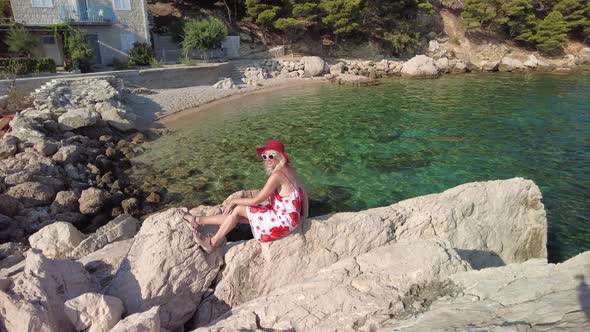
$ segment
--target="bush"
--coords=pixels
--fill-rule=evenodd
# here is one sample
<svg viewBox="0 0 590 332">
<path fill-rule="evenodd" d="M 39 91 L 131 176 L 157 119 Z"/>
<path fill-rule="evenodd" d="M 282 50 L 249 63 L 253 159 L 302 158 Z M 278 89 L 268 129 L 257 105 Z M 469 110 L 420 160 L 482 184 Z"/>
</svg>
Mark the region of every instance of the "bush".
<svg viewBox="0 0 590 332">
<path fill-rule="evenodd" d="M 72 62 L 67 64 L 66 69 L 70 69 L 70 67 L 77 68 L 84 72 L 88 72 L 92 70 L 92 67 L 95 56 L 92 48 L 82 33 L 78 31 L 72 31 L 64 36 L 65 41 L 66 57 Z"/>
<path fill-rule="evenodd" d="M 40 42 L 39 38 L 31 34 L 24 26 L 19 24 L 16 24 L 11 26 L 6 39 L 6 43 L 8 46 L 8 50 L 19 55 L 30 55 L 32 49 L 37 46 Z"/>
<path fill-rule="evenodd" d="M 151 59 L 155 57 L 155 55 L 151 47 L 146 43 L 135 43 L 133 47 L 129 52 L 129 57 L 130 65 L 139 65 L 144 66 L 150 64 Z"/>
<path fill-rule="evenodd" d="M 543 21 L 538 22 L 537 31 L 534 38 L 537 43 L 536 47 L 541 51 L 550 53 L 561 49 L 565 46 L 567 33 L 568 32 L 567 23 L 561 13 L 553 10 Z"/>
<path fill-rule="evenodd" d="M 53 59 L 49 58 L 32 58 L 16 57 L 14 58 L 0 58 L 0 71 L 5 72 L 10 72 L 14 71 L 14 74 L 21 75 L 31 73 L 35 73 L 50 72 L 54 73 L 56 70 L 56 65 Z"/>
<path fill-rule="evenodd" d="M 184 31 L 184 39 L 182 43 L 183 48 L 186 56 L 192 49 L 203 51 L 219 47 L 221 43 L 227 35 L 227 29 L 224 23 L 218 19 L 213 17 L 208 19 L 194 19 L 190 20 L 185 24 Z"/>
<path fill-rule="evenodd" d="M 118 70 L 124 70 L 129 69 L 129 62 L 124 60 L 121 60 L 117 58 L 114 58 L 112 64 L 113 69 Z"/>
<path fill-rule="evenodd" d="M 163 66 L 161 65 L 156 57 L 152 57 L 154 58 L 151 58 L 150 62 L 150 66 L 153 68 L 159 68 Z"/>
</svg>

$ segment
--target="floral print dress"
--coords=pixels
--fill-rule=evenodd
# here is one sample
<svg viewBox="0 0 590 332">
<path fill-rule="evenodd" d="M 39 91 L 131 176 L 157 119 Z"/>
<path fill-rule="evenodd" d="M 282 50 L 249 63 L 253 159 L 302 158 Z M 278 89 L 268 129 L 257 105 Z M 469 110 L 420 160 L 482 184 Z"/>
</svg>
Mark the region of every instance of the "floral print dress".
<svg viewBox="0 0 590 332">
<path fill-rule="evenodd" d="M 247 209 L 247 214 L 254 238 L 258 241 L 263 243 L 272 241 L 280 238 L 294 230 L 297 226 L 300 219 L 302 203 L 304 195 L 301 186 L 297 190 L 291 180 L 284 174 L 283 174 L 289 181 L 293 190 L 291 194 L 285 197 L 281 196 L 277 190 L 270 196 L 270 203 L 264 206 L 252 206 Z"/>
</svg>

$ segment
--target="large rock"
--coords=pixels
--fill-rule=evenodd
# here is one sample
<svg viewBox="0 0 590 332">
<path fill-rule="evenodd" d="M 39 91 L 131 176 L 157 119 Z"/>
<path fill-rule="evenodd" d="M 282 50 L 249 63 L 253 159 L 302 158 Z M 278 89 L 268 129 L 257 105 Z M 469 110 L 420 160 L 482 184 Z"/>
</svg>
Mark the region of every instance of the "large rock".
<svg viewBox="0 0 590 332">
<path fill-rule="evenodd" d="M 18 140 L 16 137 L 9 136 L 2 138 L 0 141 L 0 159 L 4 159 L 12 156 L 16 153 L 18 148 L 17 149 Z"/>
<path fill-rule="evenodd" d="M 590 251 L 581 254 L 561 264 L 547 264 L 545 260 L 535 259 L 523 263 L 513 264 L 503 267 L 458 273 L 448 278 L 460 289 L 459 296 L 451 298 L 442 298 L 434 302 L 429 311 L 412 319 L 387 324 L 382 331 L 394 331 L 401 330 L 410 332 L 429 331 L 590 331 L 590 290 L 588 283 L 590 276 Z"/>
<path fill-rule="evenodd" d="M 51 260 L 42 255 L 40 251 L 33 249 L 28 252 L 26 257 L 24 271 L 14 276 L 7 287 L 0 291 L 0 329 L 9 332 L 32 331 L 73 331 L 74 327 L 64 313 L 64 302 L 87 292 L 97 292 L 97 287 L 92 282 L 89 276 L 80 263 L 68 260 Z"/>
<path fill-rule="evenodd" d="M 445 241 L 402 241 L 377 248 L 359 256 L 344 258 L 332 265 L 316 272 L 301 280 L 288 279 L 288 284 L 273 291 L 269 295 L 257 298 L 234 309 L 216 323 L 195 331 L 222 331 L 254 329 L 258 326 L 273 330 L 317 331 L 362 330 L 372 330 L 379 326 L 379 322 L 390 317 L 404 317 L 426 310 L 431 302 L 438 297 L 451 295 L 454 290 L 452 285 L 441 284 L 440 280 L 453 274 L 469 270 L 469 266 Z"/>
<path fill-rule="evenodd" d="M 304 75 L 307 77 L 312 77 L 321 75 L 324 73 L 326 65 L 325 61 L 319 57 L 315 56 L 305 56 L 300 59 L 300 62 L 304 64 Z"/>
<path fill-rule="evenodd" d="M 586 47 L 580 50 L 575 60 L 575 63 L 578 65 L 590 65 L 590 48 Z"/>
<path fill-rule="evenodd" d="M 49 205 L 53 201 L 56 194 L 55 189 L 47 185 L 37 182 L 25 182 L 10 188 L 6 193 L 7 195 L 17 199 L 26 207 L 37 206 Z"/>
<path fill-rule="evenodd" d="M 157 306 L 155 306 L 150 309 L 144 312 L 131 315 L 120 321 L 117 324 L 110 332 L 161 332 L 160 308 Z"/>
<path fill-rule="evenodd" d="M 67 131 L 88 126 L 92 126 L 96 124 L 99 117 L 97 113 L 93 110 L 88 108 L 75 108 L 77 109 L 72 109 L 61 115 L 58 119 L 59 126 L 62 131 Z"/>
<path fill-rule="evenodd" d="M 0 214 L 10 217 L 12 217 L 16 215 L 18 211 L 19 205 L 19 200 L 11 196 L 4 194 L 0 194 Z"/>
<path fill-rule="evenodd" d="M 329 71 L 331 75 L 338 76 L 343 73 L 346 65 L 344 62 L 338 62 L 338 63 L 331 66 Z"/>
<path fill-rule="evenodd" d="M 116 218 L 104 226 L 100 228 L 94 233 L 90 235 L 85 239 L 70 253 L 68 257 L 76 259 L 87 255 L 102 248 L 108 244 L 118 241 L 130 239 L 134 237 L 139 227 L 139 221 L 131 216 L 125 215 L 121 215 Z"/>
<path fill-rule="evenodd" d="M 220 251 L 207 255 L 194 241 L 191 230 L 183 221 L 178 209 L 171 209 L 151 216 L 144 221 L 140 231 L 136 236 L 133 244 L 116 275 L 104 292 L 122 299 L 128 313 L 136 313 L 144 311 L 154 306 L 161 306 L 160 318 L 162 326 L 171 330 L 180 327 L 192 316 L 201 300 L 203 294 L 215 279 L 223 262 Z"/>
<path fill-rule="evenodd" d="M 452 188 L 440 194 L 433 194 L 403 201 L 390 206 L 354 213 L 340 213 L 304 222 L 298 231 L 280 241 L 263 244 L 251 241 L 237 245 L 229 249 L 225 257 L 226 264 L 211 301 L 206 304 L 208 312 L 217 313 L 266 294 L 287 284 L 301 279 L 344 258 L 357 256 L 393 241 L 441 238 L 449 241 L 462 257 L 477 268 L 500 265 L 546 257 L 547 223 L 539 189 L 532 181 L 519 178 L 509 180 L 471 183 Z M 293 255 L 305 247 L 305 258 Z"/>
<path fill-rule="evenodd" d="M 65 302 L 65 313 L 75 327 L 77 331 L 98 332 L 108 332 L 118 323 L 124 310 L 121 300 L 115 297 L 92 293 L 86 293 Z"/>
<path fill-rule="evenodd" d="M 434 64 L 433 59 L 424 55 L 417 55 L 403 64 L 401 71 L 402 77 L 407 77 L 430 78 L 434 78 L 438 77 L 438 71 Z"/>
<path fill-rule="evenodd" d="M 25 230 L 21 227 L 17 221 L 7 216 L 0 214 L 0 243 L 15 241 L 21 241 L 25 234 Z"/>
<path fill-rule="evenodd" d="M 51 206 L 51 214 L 57 214 L 65 212 L 71 212 L 78 211 L 79 207 L 79 201 L 80 196 L 77 192 L 73 191 L 62 191 L 58 192 L 54 201 Z"/>
<path fill-rule="evenodd" d="M 136 120 L 135 116 L 131 113 L 123 109 L 115 107 L 108 102 L 104 102 L 95 105 L 96 110 L 100 115 L 103 121 L 106 121 L 109 125 L 122 131 L 132 130 L 136 128 L 135 120 Z"/>
<path fill-rule="evenodd" d="M 523 62 L 517 59 L 506 56 L 501 59 L 498 68 L 499 71 L 504 72 L 521 71 L 526 69 L 526 67 L 523 63 Z"/>
<path fill-rule="evenodd" d="M 95 214 L 100 210 L 107 199 L 107 193 L 100 189 L 94 188 L 90 188 L 83 191 L 82 192 L 78 201 L 79 203 L 80 212 L 83 214 Z"/>
<path fill-rule="evenodd" d="M 93 280 L 102 288 L 106 287 L 110 282 L 119 268 L 123 260 L 129 251 L 134 240 L 130 239 L 128 240 L 118 241 L 107 245 L 104 247 L 83 257 L 78 260 L 90 274 Z"/>
<path fill-rule="evenodd" d="M 81 243 L 85 236 L 71 224 L 66 222 L 56 222 L 43 228 L 29 237 L 29 241 L 32 248 L 39 249 L 46 257 L 53 258 L 64 258 L 69 257 L 71 252 Z"/>
<path fill-rule="evenodd" d="M 68 163 L 76 163 L 82 159 L 81 153 L 84 152 L 82 148 L 76 145 L 67 145 L 60 148 L 52 157 L 53 160 L 57 162 Z"/>
</svg>

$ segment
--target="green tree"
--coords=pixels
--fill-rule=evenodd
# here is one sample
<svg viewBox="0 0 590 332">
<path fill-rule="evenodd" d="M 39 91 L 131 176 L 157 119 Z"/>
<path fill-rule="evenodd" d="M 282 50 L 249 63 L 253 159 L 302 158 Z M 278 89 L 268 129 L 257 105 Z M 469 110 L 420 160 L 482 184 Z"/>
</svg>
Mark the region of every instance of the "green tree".
<svg viewBox="0 0 590 332">
<path fill-rule="evenodd" d="M 286 42 L 288 43 L 292 42 L 297 32 L 305 29 L 307 23 L 305 21 L 293 18 L 279 18 L 273 24 L 275 28 L 284 31 L 286 38 Z"/>
<path fill-rule="evenodd" d="M 321 19 L 323 24 L 332 29 L 332 31 L 336 36 L 352 32 L 360 28 L 360 11 L 362 0 L 320 0 L 319 6 L 324 13 L 324 17 Z"/>
<path fill-rule="evenodd" d="M 23 25 L 19 24 L 13 24 L 10 28 L 5 41 L 8 46 L 8 50 L 19 55 L 23 55 L 30 56 L 32 49 L 40 44 L 39 38 L 30 33 Z"/>
<path fill-rule="evenodd" d="M 281 8 L 277 6 L 272 7 L 272 8 L 265 10 L 260 13 L 256 19 L 256 23 L 264 25 L 272 25 L 278 15 Z"/>
<path fill-rule="evenodd" d="M 545 17 L 543 21 L 539 22 L 534 40 L 537 42 L 537 48 L 542 51 L 547 52 L 552 52 L 560 49 L 564 47 L 568 30 L 567 23 L 563 15 L 557 11 L 553 11 Z"/>
<path fill-rule="evenodd" d="M 534 11 L 534 0 L 505 0 L 499 2 L 500 15 L 496 18 L 496 23 L 502 26 L 507 35 L 516 40 L 524 42 L 534 42 L 534 30 L 536 26 L 536 17 Z"/>
<path fill-rule="evenodd" d="M 93 48 L 87 40 L 84 34 L 77 30 L 70 28 L 69 32 L 64 33 L 64 45 L 66 57 L 70 63 L 67 67 L 71 66 L 76 69 L 79 69 L 83 72 L 88 72 L 92 71 L 92 67 L 95 56 Z"/>
<path fill-rule="evenodd" d="M 271 26 L 276 19 L 280 17 L 280 13 L 286 5 L 280 0 L 246 0 L 245 3 L 247 18 L 251 21 L 264 25 Z"/>
<path fill-rule="evenodd" d="M 318 3 L 310 2 L 307 0 L 302 0 L 305 2 L 296 2 L 292 4 L 292 17 L 305 22 L 307 26 L 312 25 L 319 23 L 320 15 L 320 9 Z"/>
<path fill-rule="evenodd" d="M 590 37 L 590 1 L 570 0 L 560 0 L 553 8 L 554 11 L 558 11 L 563 15 L 568 27 L 570 31 L 575 37 L 579 37 L 583 39 Z"/>
<path fill-rule="evenodd" d="M 463 19 L 465 27 L 468 31 L 476 29 L 481 29 L 485 30 L 490 28 L 495 21 L 497 14 L 497 9 L 492 0 L 466 0 L 464 4 L 464 9 L 461 15 Z"/>
<path fill-rule="evenodd" d="M 184 27 L 184 39 L 182 44 L 185 55 L 188 59 L 188 55 L 191 50 L 195 49 L 203 51 L 218 47 L 227 35 L 228 31 L 224 23 L 220 20 L 214 17 L 204 19 L 194 19 L 187 21 Z"/>
</svg>

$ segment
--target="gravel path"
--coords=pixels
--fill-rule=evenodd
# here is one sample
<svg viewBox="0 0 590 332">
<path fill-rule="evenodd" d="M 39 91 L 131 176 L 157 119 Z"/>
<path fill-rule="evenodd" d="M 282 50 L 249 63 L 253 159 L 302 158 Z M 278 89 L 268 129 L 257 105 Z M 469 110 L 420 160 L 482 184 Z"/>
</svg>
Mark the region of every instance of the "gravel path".
<svg viewBox="0 0 590 332">
<path fill-rule="evenodd" d="M 255 86 L 239 85 L 238 88 L 230 89 L 217 89 L 211 86 L 198 86 L 174 89 L 161 89 L 153 90 L 148 94 L 142 94 L 132 93 L 126 96 L 126 101 L 135 114 L 140 117 L 140 125 L 148 125 L 153 122 L 173 114 L 189 109 L 193 109 L 211 102 L 235 95 L 245 95 L 256 91 L 265 90 L 269 90 L 313 82 L 324 81 L 323 79 L 285 78 L 274 78 L 263 81 L 262 86 Z"/>
</svg>

